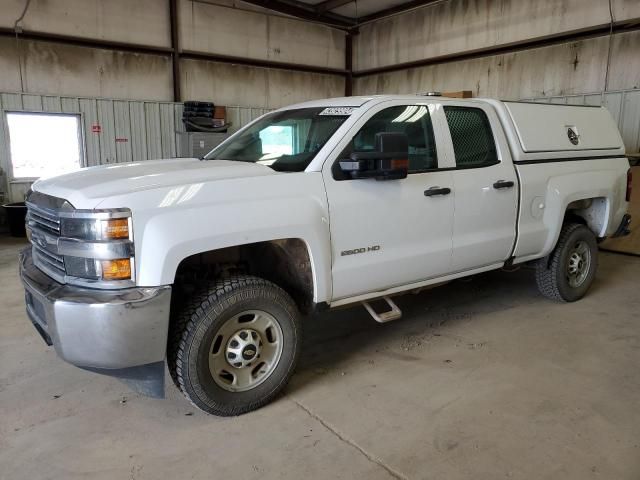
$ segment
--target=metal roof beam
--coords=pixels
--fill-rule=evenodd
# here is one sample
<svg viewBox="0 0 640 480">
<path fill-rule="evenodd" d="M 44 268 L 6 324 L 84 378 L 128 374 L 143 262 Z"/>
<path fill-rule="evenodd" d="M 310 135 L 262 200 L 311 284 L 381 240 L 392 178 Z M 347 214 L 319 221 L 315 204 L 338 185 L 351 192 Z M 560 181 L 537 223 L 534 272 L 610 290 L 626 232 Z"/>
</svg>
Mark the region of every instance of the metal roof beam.
<svg viewBox="0 0 640 480">
<path fill-rule="evenodd" d="M 321 14 L 335 9 L 345 5 L 353 2 L 355 0 L 326 0 L 322 2 L 315 5 L 314 6 L 315 11 Z"/>
<path fill-rule="evenodd" d="M 441 3 L 449 0 L 413 0 L 369 14 L 358 19 L 357 24 L 359 25 L 372 22 L 389 16 L 403 13 L 407 11 L 437 3 Z"/>
<path fill-rule="evenodd" d="M 24 30 L 18 34 L 18 39 L 51 42 L 61 44 L 102 49 L 144 54 L 170 56 L 173 52 L 172 47 L 163 47 L 122 42 L 58 34 Z M 16 33 L 13 29 L 0 27 L 0 37 L 5 37 L 16 38 Z"/>
<path fill-rule="evenodd" d="M 180 51 L 180 59 L 208 61 L 247 66 L 280 69 L 294 71 L 332 75 L 346 76 L 349 72 L 345 69 L 302 64 L 259 59 L 255 59 L 218 54 L 214 53 L 186 50 Z"/>
<path fill-rule="evenodd" d="M 315 10 L 315 6 L 289 0 L 285 1 L 281 0 L 241 0 L 242 2 L 257 6 L 274 11 L 309 21 L 313 21 L 345 30 L 356 26 L 356 21 L 348 17 L 330 13 L 320 13 Z"/>
</svg>

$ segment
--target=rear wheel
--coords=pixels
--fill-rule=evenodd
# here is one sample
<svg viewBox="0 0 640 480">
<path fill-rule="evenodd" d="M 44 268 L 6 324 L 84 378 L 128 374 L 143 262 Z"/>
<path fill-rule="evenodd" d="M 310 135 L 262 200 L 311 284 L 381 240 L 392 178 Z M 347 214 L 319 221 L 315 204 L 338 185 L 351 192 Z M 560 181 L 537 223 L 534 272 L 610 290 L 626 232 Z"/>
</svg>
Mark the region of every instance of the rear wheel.
<svg viewBox="0 0 640 480">
<path fill-rule="evenodd" d="M 597 268 L 598 257 L 597 259 L 598 250 L 595 236 L 586 226 L 581 224 L 572 223 L 563 225 L 557 245 L 550 255 L 538 261 L 536 268 L 536 278 L 538 287 L 541 293 L 547 297 L 555 300 L 569 302 L 576 301 L 584 296 L 593 282 Z"/>
<path fill-rule="evenodd" d="M 290 296 L 279 287 L 263 279 L 249 276 L 241 276 L 222 280 L 193 297 L 172 322 L 168 352 L 168 361 L 171 374 L 185 396 L 197 407 L 209 413 L 223 416 L 238 415 L 258 408 L 271 401 L 285 386 L 294 370 L 301 344 L 301 326 L 297 308 Z"/>
</svg>

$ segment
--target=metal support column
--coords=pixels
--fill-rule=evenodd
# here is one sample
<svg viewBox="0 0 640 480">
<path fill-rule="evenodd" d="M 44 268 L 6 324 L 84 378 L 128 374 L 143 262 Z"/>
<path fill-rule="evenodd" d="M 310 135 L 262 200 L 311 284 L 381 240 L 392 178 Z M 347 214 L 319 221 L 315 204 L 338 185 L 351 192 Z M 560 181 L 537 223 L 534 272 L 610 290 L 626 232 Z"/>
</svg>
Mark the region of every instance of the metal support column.
<svg viewBox="0 0 640 480">
<path fill-rule="evenodd" d="M 169 0 L 169 8 L 171 36 L 172 60 L 173 98 L 175 102 L 181 101 L 181 87 L 180 64 L 179 32 L 178 25 L 177 0 Z"/>
</svg>

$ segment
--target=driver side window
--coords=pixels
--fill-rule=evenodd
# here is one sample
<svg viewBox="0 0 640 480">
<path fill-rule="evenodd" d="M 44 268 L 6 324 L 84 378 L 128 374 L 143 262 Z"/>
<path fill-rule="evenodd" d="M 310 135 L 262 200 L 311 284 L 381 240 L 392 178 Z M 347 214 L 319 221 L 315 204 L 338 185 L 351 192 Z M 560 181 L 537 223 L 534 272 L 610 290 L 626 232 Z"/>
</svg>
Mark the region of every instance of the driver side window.
<svg viewBox="0 0 640 480">
<path fill-rule="evenodd" d="M 339 159 L 346 159 L 354 152 L 370 152 L 376 150 L 376 133 L 387 132 L 404 133 L 408 136 L 409 154 L 409 174 L 422 172 L 437 169 L 437 155 L 431 118 L 427 106 L 423 105 L 404 105 L 387 108 L 373 115 L 363 126 L 340 155 Z"/>
</svg>

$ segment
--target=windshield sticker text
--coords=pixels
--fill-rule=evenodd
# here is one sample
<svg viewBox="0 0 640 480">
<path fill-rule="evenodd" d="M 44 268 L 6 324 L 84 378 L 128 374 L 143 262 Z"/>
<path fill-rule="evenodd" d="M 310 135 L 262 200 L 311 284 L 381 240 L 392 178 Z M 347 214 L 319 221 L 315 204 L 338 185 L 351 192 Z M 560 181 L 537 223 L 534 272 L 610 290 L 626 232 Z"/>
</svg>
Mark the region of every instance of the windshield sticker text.
<svg viewBox="0 0 640 480">
<path fill-rule="evenodd" d="M 321 111 L 318 115 L 324 115 L 343 116 L 347 116 L 352 114 L 356 107 L 328 107 Z"/>
</svg>

